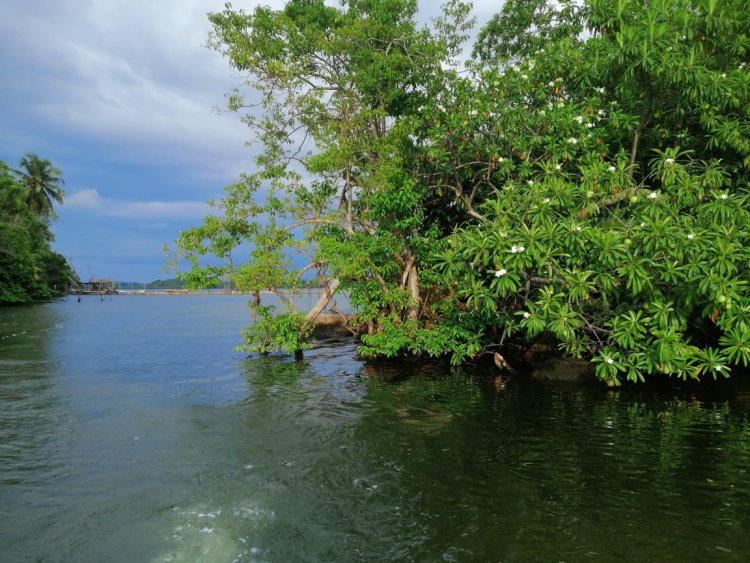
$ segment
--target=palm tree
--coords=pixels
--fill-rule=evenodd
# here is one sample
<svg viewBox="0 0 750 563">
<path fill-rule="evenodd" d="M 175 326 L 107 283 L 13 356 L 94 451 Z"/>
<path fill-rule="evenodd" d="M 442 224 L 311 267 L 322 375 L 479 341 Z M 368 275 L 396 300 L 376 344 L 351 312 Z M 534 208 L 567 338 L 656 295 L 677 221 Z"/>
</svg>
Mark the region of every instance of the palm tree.
<svg viewBox="0 0 750 563">
<path fill-rule="evenodd" d="M 27 153 L 20 161 L 18 170 L 14 170 L 20 182 L 26 189 L 26 202 L 30 210 L 43 219 L 49 219 L 54 213 L 52 200 L 62 204 L 64 192 L 60 185 L 65 183 L 61 177 L 61 170 L 53 166 L 49 159 L 43 159 L 32 153 Z"/>
</svg>

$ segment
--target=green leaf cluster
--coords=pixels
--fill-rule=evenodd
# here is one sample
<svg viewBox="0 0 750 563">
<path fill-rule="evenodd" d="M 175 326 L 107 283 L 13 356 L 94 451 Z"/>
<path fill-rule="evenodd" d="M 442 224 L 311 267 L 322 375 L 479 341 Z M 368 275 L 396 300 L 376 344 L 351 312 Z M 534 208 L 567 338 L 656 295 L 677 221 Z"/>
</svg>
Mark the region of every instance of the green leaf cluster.
<svg viewBox="0 0 750 563">
<path fill-rule="evenodd" d="M 52 249 L 53 236 L 48 223 L 54 216 L 51 200 L 62 202 L 62 192 L 59 188 L 59 172 L 48 160 L 29 154 L 21 158 L 20 170 L 13 170 L 0 160 L 0 304 L 17 304 L 48 299 L 64 293 L 79 280 L 66 259 Z"/>
<path fill-rule="evenodd" d="M 510 43 L 498 51 L 500 60 L 485 50 L 485 61 L 465 83 L 454 89 L 428 127 L 433 153 L 442 157 L 435 165 L 445 175 L 463 165 L 461 177 L 453 179 L 455 193 L 466 194 L 466 185 L 480 185 L 469 202 L 478 221 L 457 227 L 435 262 L 463 306 L 485 323 L 487 333 L 532 340 L 543 333 L 554 336 L 563 353 L 594 360 L 598 377 L 613 384 L 663 374 L 689 378 L 728 375 L 730 364 L 747 363 L 748 316 L 750 312 L 748 236 L 750 89 L 747 59 L 750 18 L 743 4 L 665 0 L 647 3 L 588 1 L 582 12 L 590 36 L 554 41 L 533 52 Z"/>
</svg>

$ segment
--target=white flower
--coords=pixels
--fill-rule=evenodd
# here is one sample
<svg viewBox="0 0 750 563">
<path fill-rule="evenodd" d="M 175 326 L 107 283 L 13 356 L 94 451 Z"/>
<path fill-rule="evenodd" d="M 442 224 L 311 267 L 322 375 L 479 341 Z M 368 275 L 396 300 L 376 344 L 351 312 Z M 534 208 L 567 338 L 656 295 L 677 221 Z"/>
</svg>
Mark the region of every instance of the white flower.
<svg viewBox="0 0 750 563">
<path fill-rule="evenodd" d="M 594 126 L 594 124 L 590 122 L 588 122 L 587 124 L 586 122 L 586 127 L 589 128 L 593 128 Z"/>
<path fill-rule="evenodd" d="M 575 120 L 580 124 L 582 124 L 584 120 L 585 119 L 581 116 L 576 116 Z"/>
<path fill-rule="evenodd" d="M 688 239 L 691 240 L 695 237 L 694 233 L 689 233 L 687 236 Z"/>
<path fill-rule="evenodd" d="M 720 199 L 725 200 L 729 197 L 728 196 L 727 194 L 721 194 L 720 197 Z"/>
<path fill-rule="evenodd" d="M 572 137 L 568 139 L 567 142 L 571 144 L 577 144 L 578 140 L 574 137 Z"/>
<path fill-rule="evenodd" d="M 597 115 L 601 117 L 605 116 L 606 114 L 605 110 L 601 109 L 599 111 L 598 109 Z"/>
<path fill-rule="evenodd" d="M 476 116 L 478 113 L 478 111 L 476 110 L 472 110 L 467 113 L 471 116 Z"/>
<path fill-rule="evenodd" d="M 658 197 L 658 193 L 656 192 L 652 192 L 648 194 L 649 199 L 656 199 Z"/>
<path fill-rule="evenodd" d="M 721 76 L 721 78 L 726 78 L 727 74 L 726 76 L 726 73 L 722 73 Z"/>
<path fill-rule="evenodd" d="M 608 168 L 609 173 L 610 172 L 614 172 L 616 171 L 616 167 L 612 165 L 611 164 Z"/>
<path fill-rule="evenodd" d="M 564 107 L 565 105 L 566 104 L 562 101 L 560 101 L 559 103 L 558 101 L 557 107 L 560 108 Z"/>
<path fill-rule="evenodd" d="M 640 228 L 641 226 L 642 228 L 646 226 L 646 223 L 645 222 L 641 222 L 640 224 Z"/>
<path fill-rule="evenodd" d="M 533 180 L 528 180 L 527 183 L 529 186 L 533 186 L 534 182 Z"/>
<path fill-rule="evenodd" d="M 594 89 L 597 93 L 601 94 L 605 94 L 605 88 L 601 87 L 599 87 Z"/>
<path fill-rule="evenodd" d="M 575 232 L 581 232 L 582 230 L 583 229 L 579 226 L 575 226 L 574 229 Z"/>
<path fill-rule="evenodd" d="M 497 161 L 498 163 L 502 163 L 507 159 L 504 157 L 499 157 Z"/>
<path fill-rule="evenodd" d="M 551 202 L 550 198 L 544 198 L 543 203 L 547 204 Z"/>
<path fill-rule="evenodd" d="M 528 312 L 524 312 L 523 315 L 523 317 L 527 319 L 531 317 L 531 314 Z"/>
<path fill-rule="evenodd" d="M 546 114 L 545 110 L 541 109 L 540 109 L 538 113 L 539 113 L 540 116 L 545 116 Z"/>
<path fill-rule="evenodd" d="M 548 84 L 549 87 L 554 87 L 555 83 L 555 81 L 549 81 Z"/>
<path fill-rule="evenodd" d="M 673 158 L 668 158 L 666 159 L 665 160 L 665 164 L 670 165 L 671 165 L 675 162 Z"/>
<path fill-rule="evenodd" d="M 500 269 L 495 271 L 494 275 L 498 278 L 504 276 L 506 273 L 507 275 L 507 270 L 502 268 Z"/>
<path fill-rule="evenodd" d="M 560 164 L 556 164 L 555 167 L 555 169 L 559 171 L 560 169 L 561 171 L 562 165 Z"/>
<path fill-rule="evenodd" d="M 521 78 L 525 80 L 529 79 L 528 78 L 528 75 L 526 74 L 521 74 Z"/>
<path fill-rule="evenodd" d="M 738 69 L 740 70 L 745 69 L 743 68 L 747 65 L 745 64 L 747 63 L 743 62 L 739 65 Z"/>
<path fill-rule="evenodd" d="M 511 247 L 510 252 L 514 254 L 519 253 L 521 253 L 525 251 L 525 247 L 521 246 L 515 246 L 515 245 Z"/>
<path fill-rule="evenodd" d="M 607 358 L 606 361 L 607 364 L 612 365 L 614 362 L 615 361 L 611 358 Z"/>
</svg>

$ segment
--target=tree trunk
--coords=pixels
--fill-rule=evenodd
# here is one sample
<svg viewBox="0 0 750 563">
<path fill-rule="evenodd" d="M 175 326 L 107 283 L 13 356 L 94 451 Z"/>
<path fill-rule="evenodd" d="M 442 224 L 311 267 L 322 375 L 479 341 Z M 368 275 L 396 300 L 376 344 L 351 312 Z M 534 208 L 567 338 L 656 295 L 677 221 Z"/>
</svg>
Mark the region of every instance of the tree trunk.
<svg viewBox="0 0 750 563">
<path fill-rule="evenodd" d="M 408 286 L 413 302 L 408 312 L 408 318 L 414 320 L 418 319 L 420 306 L 420 293 L 418 273 L 416 264 L 412 263 L 409 273 L 408 280 Z"/>
<path fill-rule="evenodd" d="M 339 279 L 331 279 L 327 284 L 322 295 L 316 303 L 306 315 L 306 320 L 310 321 L 314 321 L 328 304 L 331 300 L 340 283 Z"/>
</svg>

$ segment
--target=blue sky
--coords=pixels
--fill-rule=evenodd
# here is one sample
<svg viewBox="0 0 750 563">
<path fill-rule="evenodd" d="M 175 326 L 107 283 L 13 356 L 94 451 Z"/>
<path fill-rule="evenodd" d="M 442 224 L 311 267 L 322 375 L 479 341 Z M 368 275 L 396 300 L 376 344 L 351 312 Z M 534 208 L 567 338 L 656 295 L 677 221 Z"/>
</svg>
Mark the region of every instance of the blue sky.
<svg viewBox="0 0 750 563">
<path fill-rule="evenodd" d="M 224 94 L 241 82 L 222 57 L 204 46 L 209 28 L 206 13 L 223 10 L 224 0 L 6 0 L 0 3 L 0 157 L 13 168 L 25 153 L 34 152 L 61 168 L 65 182 L 65 201 L 52 228 L 56 238 L 53 248 L 70 259 L 81 278 L 107 277 L 122 281 L 149 281 L 175 275 L 162 270 L 166 262 L 161 246 L 174 240 L 181 229 L 199 224 L 208 209 L 205 201 L 216 198 L 241 172 L 253 170 L 253 146 L 247 146 L 249 132 L 235 114 L 215 112 L 214 108 L 223 104 Z M 475 1 L 475 13 L 482 22 L 502 4 L 498 0 Z M 438 13 L 438 2 L 420 1 L 423 21 Z M 233 7 L 251 10 L 258 1 L 234 1 Z M 283 5 L 282 0 L 260 2 L 277 8 Z"/>
</svg>

